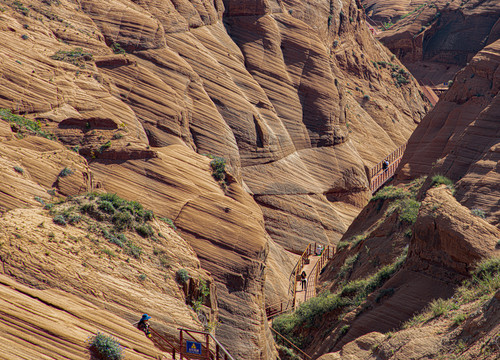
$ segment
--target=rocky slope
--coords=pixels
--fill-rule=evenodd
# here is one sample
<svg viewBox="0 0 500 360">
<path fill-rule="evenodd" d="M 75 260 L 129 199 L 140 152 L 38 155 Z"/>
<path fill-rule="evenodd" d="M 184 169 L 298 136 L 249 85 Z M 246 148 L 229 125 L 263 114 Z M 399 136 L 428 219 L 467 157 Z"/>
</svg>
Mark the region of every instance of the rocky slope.
<svg viewBox="0 0 500 360">
<path fill-rule="evenodd" d="M 464 1 L 454 0 L 450 1 L 440 0 L 429 2 L 425 1 L 373 0 L 361 1 L 369 16 L 380 23 L 384 23 L 388 30 L 380 32 L 378 36 L 382 42 L 402 60 L 416 78 L 425 82 L 439 84 L 453 79 L 455 73 L 469 62 L 476 53 L 486 46 L 496 41 L 500 36 L 500 6 L 498 2 L 493 0 L 488 1 L 476 0 Z"/>
<path fill-rule="evenodd" d="M 396 358 L 400 359 L 460 356 L 465 359 L 497 359 L 500 351 L 496 345 L 499 319 L 498 294 L 500 279 L 498 264 L 500 256 L 498 217 L 498 149 L 499 138 L 498 79 L 500 39 L 479 52 L 459 74 L 450 90 L 420 124 L 410 139 L 396 180 L 397 186 L 389 186 L 379 191 L 350 227 L 339 244 L 337 253 L 322 275 L 322 288 L 330 291 L 289 317 L 277 321 L 278 328 L 283 329 L 292 324 L 290 333 L 314 358 L 329 359 L 350 358 L 383 359 Z M 494 265 L 480 282 L 478 274 L 471 281 L 471 274 L 478 263 L 491 257 Z M 464 279 L 470 281 L 462 287 Z"/>
<path fill-rule="evenodd" d="M 2 175 L 0 205 L 5 212 L 36 205 L 35 197 L 50 201 L 47 192 L 67 196 L 97 190 L 115 193 L 128 200 L 138 200 L 158 216 L 172 218 L 183 239 L 194 249 L 202 268 L 210 273 L 217 285 L 220 326 L 216 335 L 226 344 L 235 338 L 246 338 L 245 342 L 232 343 L 233 354 L 240 359 L 266 359 L 273 356 L 274 350 L 263 312 L 265 286 L 267 299 L 278 299 L 288 291 L 281 281 L 292 262 L 281 250 L 303 251 L 308 242 L 336 243 L 369 197 L 366 170 L 405 141 L 427 110 L 415 82 L 386 49 L 372 39 L 356 2 L 308 1 L 116 1 L 105 3 L 93 0 L 1 2 L 0 29 L 3 40 L 0 50 L 0 106 L 33 120 L 29 125 L 4 111 L 0 128 Z M 227 167 L 225 179 L 216 181 L 211 174 L 210 159 L 200 154 L 224 156 Z M 46 132 L 55 134 L 59 142 L 20 135 Z M 391 63 L 390 68 L 378 68 L 377 62 Z M 400 83 L 391 75 L 396 70 L 402 75 Z M 60 176 L 65 167 L 74 173 L 70 176 Z"/>
</svg>

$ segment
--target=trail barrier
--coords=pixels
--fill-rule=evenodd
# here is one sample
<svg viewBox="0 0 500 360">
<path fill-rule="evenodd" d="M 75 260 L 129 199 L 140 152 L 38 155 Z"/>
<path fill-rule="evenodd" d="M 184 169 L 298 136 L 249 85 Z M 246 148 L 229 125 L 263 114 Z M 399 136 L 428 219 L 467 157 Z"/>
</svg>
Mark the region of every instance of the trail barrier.
<svg viewBox="0 0 500 360">
<path fill-rule="evenodd" d="M 191 329 L 179 328 L 180 333 L 178 346 L 165 338 L 150 326 L 149 329 L 157 338 L 154 342 L 165 351 L 171 354 L 172 358 L 176 360 L 178 355 L 180 360 L 235 360 L 218 340 L 210 333 Z"/>
<path fill-rule="evenodd" d="M 398 166 L 401 161 L 403 155 L 406 148 L 406 143 L 387 156 L 384 160 L 380 162 L 376 165 L 370 170 L 370 189 L 373 194 L 389 180 L 395 173 Z M 383 169 L 383 164 L 386 159 L 389 163 L 388 169 Z"/>
</svg>

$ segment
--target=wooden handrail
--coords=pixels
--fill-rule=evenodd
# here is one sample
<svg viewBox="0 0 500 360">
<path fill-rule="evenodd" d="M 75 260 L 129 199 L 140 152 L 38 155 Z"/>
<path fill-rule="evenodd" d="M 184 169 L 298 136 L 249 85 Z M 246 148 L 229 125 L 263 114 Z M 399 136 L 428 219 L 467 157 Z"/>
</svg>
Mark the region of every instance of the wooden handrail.
<svg viewBox="0 0 500 360">
<path fill-rule="evenodd" d="M 171 351 L 173 359 L 175 360 L 176 358 L 176 352 L 177 350 L 180 354 L 180 349 L 177 349 L 175 345 L 174 345 L 169 341 L 162 336 L 157 332 L 150 326 L 149 325 L 149 330 L 159 337 L 171 347 Z M 168 349 L 167 352 L 169 352 Z"/>
<path fill-rule="evenodd" d="M 399 164 L 400 163 L 406 148 L 406 143 L 387 156 L 384 160 L 380 162 L 371 169 L 370 170 L 370 189 L 373 194 L 389 179 L 394 175 Z M 385 160 L 389 161 L 389 165 L 387 169 L 383 169 L 383 163 Z"/>
<path fill-rule="evenodd" d="M 297 262 L 294 268 L 290 277 L 289 291 L 289 293 L 291 288 L 292 302 L 292 307 L 295 308 L 296 290 L 296 278 L 299 272 L 302 268 L 304 264 L 305 260 L 311 253 L 311 244 L 310 242 Z"/>
<path fill-rule="evenodd" d="M 292 345 L 293 348 L 298 351 L 302 354 L 303 359 L 311 359 L 311 356 L 310 356 L 300 349 L 294 344 L 289 340 L 281 334 L 271 327 L 270 328 L 275 334 L 279 336 L 287 342 L 288 344 Z"/>
<path fill-rule="evenodd" d="M 199 342 L 199 340 L 193 337 L 190 333 L 202 334 L 202 335 L 210 337 L 216 344 L 218 348 L 222 350 L 222 351 L 225 355 L 225 359 L 234 360 L 235 360 L 224 347 L 212 334 L 208 332 L 189 329 L 182 328 L 178 328 L 181 332 L 185 332 L 187 334 L 194 340 L 198 342 Z M 205 347 L 211 356 L 212 355 L 215 359 L 219 359 L 219 357 L 217 353 L 215 353 L 211 350 L 205 346 Z M 183 352 L 183 356 L 187 356 L 184 354 Z"/>
<path fill-rule="evenodd" d="M 307 281 L 307 287 L 304 296 L 304 301 L 305 301 L 311 298 L 315 295 L 315 287 L 317 283 L 319 275 L 321 271 L 329 259 L 333 257 L 333 248 L 328 245 L 323 251 L 320 258 L 311 270 L 308 276 Z M 309 285 L 312 279 L 313 281 L 313 285 L 311 288 Z M 330 248 L 332 252 L 332 254 L 330 257 Z"/>
</svg>

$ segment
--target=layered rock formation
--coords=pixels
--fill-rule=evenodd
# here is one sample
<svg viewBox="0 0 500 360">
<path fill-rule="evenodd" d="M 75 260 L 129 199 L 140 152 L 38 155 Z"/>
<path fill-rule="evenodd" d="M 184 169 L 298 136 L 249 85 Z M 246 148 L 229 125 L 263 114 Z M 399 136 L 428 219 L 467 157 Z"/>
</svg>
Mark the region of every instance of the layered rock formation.
<svg viewBox="0 0 500 360">
<path fill-rule="evenodd" d="M 488 46 L 472 59 L 469 65 L 457 74 L 455 83 L 439 103 L 435 110 L 427 116 L 425 120 L 410 138 L 398 178 L 402 179 L 433 173 L 445 175 L 455 182 L 457 191 L 456 197 L 459 202 L 471 209 L 477 208 L 483 211 L 488 221 L 498 226 L 500 210 L 498 200 L 500 195 L 498 170 L 500 129 L 498 115 L 500 111 L 500 40 Z"/>
<path fill-rule="evenodd" d="M 2 5 L 0 28 L 3 40 L 0 50 L 0 107 L 26 115 L 45 131 L 52 131 L 63 145 L 79 153 L 84 159 L 50 140 L 15 139 L 8 126 L 1 126 L 3 174 L 1 205 L 4 211 L 35 204 L 34 196 L 47 200 L 46 189 L 52 189 L 62 195 L 75 195 L 94 189 L 115 193 L 129 200 L 138 200 L 159 217 L 170 217 L 197 254 L 202 267 L 210 272 L 217 283 L 220 320 L 217 336 L 227 345 L 231 340 L 232 354 L 241 359 L 268 359 L 275 354 L 263 311 L 266 256 L 271 253 L 268 298 L 281 298 L 287 289 L 279 284 L 289 264 L 280 269 L 281 247 L 300 253 L 309 242 L 335 243 L 370 196 L 366 170 L 405 141 L 427 110 L 415 83 L 390 53 L 373 39 L 356 2 L 298 1 L 116 1 L 109 3 L 91 0 L 81 2 L 32 0 Z M 224 183 L 213 180 L 209 159 L 199 154 L 223 156 L 228 164 Z M 408 77 L 402 84 L 395 83 L 390 70 L 376 66 L 376 62 L 390 62 Z M 58 176 L 66 166 L 76 173 L 69 178 Z M 26 170 L 22 174 L 13 170 L 16 165 Z M 245 342 L 232 342 L 233 338 L 246 338 Z M 11 121 L 11 127 L 19 135 L 20 130 Z"/>
<path fill-rule="evenodd" d="M 332 312 L 322 316 L 323 322 L 315 325 L 321 329 L 334 329 L 314 333 L 308 350 L 320 359 L 356 358 L 389 358 L 394 354 L 403 359 L 418 357 L 444 356 L 458 351 L 455 347 L 466 346 L 459 352 L 467 359 L 481 358 L 490 359 L 498 357 L 499 351 L 495 346 L 489 347 L 491 337 L 498 329 L 498 294 L 490 288 L 487 298 L 480 294 L 463 302 L 464 293 L 454 293 L 464 279 L 470 278 L 470 273 L 479 261 L 490 258 L 500 259 L 498 216 L 498 145 L 499 139 L 498 78 L 500 61 L 499 40 L 481 50 L 458 75 L 452 88 L 420 124 L 410 139 L 397 177 L 398 187 L 385 190 L 363 210 L 341 241 L 341 248 L 322 276 L 323 286 L 334 292 L 341 291 L 339 296 L 347 298 L 364 284 L 362 279 L 377 272 L 377 277 L 367 280 L 372 286 L 370 293 L 358 306 L 347 313 L 340 312 L 338 307 Z M 450 300 L 451 309 L 460 309 L 460 315 L 471 321 L 455 320 L 455 330 L 444 320 L 436 320 L 427 326 L 417 325 L 420 320 L 413 320 L 400 331 L 402 325 L 421 312 L 430 312 L 429 319 L 438 318 L 439 310 L 427 307 L 437 298 L 449 299 L 454 294 L 457 304 Z M 406 244 L 409 250 L 406 259 L 393 275 L 381 266 L 392 263 Z M 450 178 L 449 185 L 437 185 L 441 180 L 434 175 L 443 175 Z M 381 334 L 396 331 L 394 335 Z M 349 280 L 359 280 L 346 285 Z M 464 289 L 473 288 L 469 283 Z"/>
<path fill-rule="evenodd" d="M 396 0 L 382 1 L 364 0 L 362 2 L 369 16 L 380 24 L 384 23 L 388 30 L 380 32 L 378 36 L 383 43 L 400 58 L 415 76 L 426 83 L 432 83 L 439 84 L 453 79 L 455 73 L 467 63 L 479 51 L 486 46 L 496 41 L 500 37 L 499 28 L 500 7 L 497 1 L 481 1 L 477 0 L 467 1 L 454 0 L 450 1 L 441 0 L 432 2 L 419 1 L 405 2 Z"/>
</svg>

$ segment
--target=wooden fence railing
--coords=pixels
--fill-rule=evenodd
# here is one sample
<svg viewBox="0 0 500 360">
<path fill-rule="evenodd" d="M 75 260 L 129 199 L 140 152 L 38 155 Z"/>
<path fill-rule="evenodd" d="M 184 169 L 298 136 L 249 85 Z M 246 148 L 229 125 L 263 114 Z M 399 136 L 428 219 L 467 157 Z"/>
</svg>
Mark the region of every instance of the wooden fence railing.
<svg viewBox="0 0 500 360">
<path fill-rule="evenodd" d="M 314 266 L 311 270 L 307 278 L 307 287 L 304 296 L 304 301 L 308 300 L 316 295 L 316 291 L 315 288 L 321 271 L 328 261 L 333 258 L 334 252 L 334 248 L 328 245 L 322 252 L 320 257 Z"/>
<path fill-rule="evenodd" d="M 289 293 L 291 294 L 292 304 L 292 308 L 296 307 L 295 306 L 296 294 L 296 283 L 301 270 L 306 262 L 307 262 L 309 257 L 312 253 L 312 245 L 310 242 L 297 262 L 290 276 L 289 283 Z"/>
<path fill-rule="evenodd" d="M 384 183 L 394 175 L 398 166 L 401 161 L 403 155 L 406 148 L 406 143 L 397 149 L 389 155 L 382 161 L 373 167 L 370 171 L 370 189 L 372 193 L 376 192 Z M 386 159 L 389 163 L 388 169 L 383 169 L 383 164 Z"/>
<path fill-rule="evenodd" d="M 285 342 L 287 347 L 291 346 L 300 357 L 304 360 L 309 360 L 312 358 L 311 357 L 299 348 L 288 339 L 284 336 L 271 327 L 270 328 L 275 336 L 275 340 L 278 344 L 280 340 L 285 346 Z"/>
</svg>

